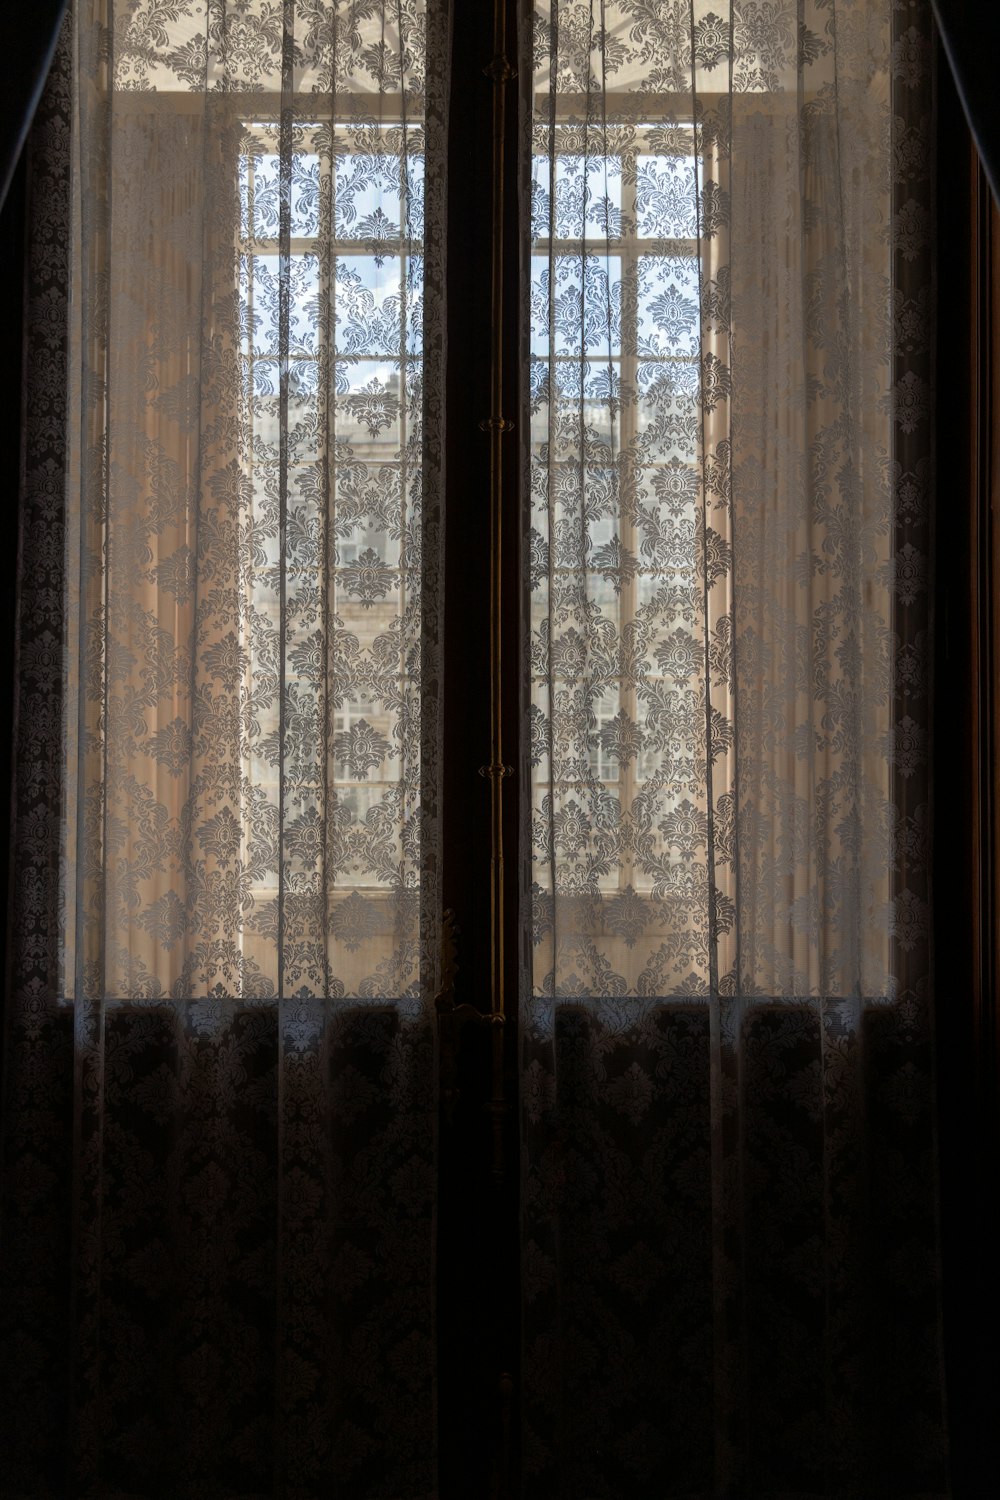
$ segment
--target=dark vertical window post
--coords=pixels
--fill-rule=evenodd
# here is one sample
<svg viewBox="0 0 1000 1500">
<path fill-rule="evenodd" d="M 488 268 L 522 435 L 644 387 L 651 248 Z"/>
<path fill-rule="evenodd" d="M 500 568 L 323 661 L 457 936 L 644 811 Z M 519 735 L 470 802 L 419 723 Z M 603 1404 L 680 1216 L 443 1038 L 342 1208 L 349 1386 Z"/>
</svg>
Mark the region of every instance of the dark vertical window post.
<svg viewBox="0 0 1000 1500">
<path fill-rule="evenodd" d="M 520 510 L 519 505 L 519 188 L 518 81 L 519 33 L 531 10 L 517 0 L 495 0 L 495 4 L 454 5 L 448 165 L 446 518 L 443 892 L 454 942 L 453 967 L 439 1025 L 442 1091 L 438 1266 L 441 1500 L 461 1500 L 472 1494 L 507 1500 L 517 1475 L 518 1237 L 517 992 L 521 944 L 518 931 Z"/>
</svg>

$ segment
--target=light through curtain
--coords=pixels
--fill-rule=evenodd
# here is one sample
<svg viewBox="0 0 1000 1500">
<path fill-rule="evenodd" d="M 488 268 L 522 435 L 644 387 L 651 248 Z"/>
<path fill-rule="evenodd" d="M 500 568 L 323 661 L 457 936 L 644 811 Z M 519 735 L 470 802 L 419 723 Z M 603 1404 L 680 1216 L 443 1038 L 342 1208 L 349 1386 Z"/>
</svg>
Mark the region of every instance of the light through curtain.
<svg viewBox="0 0 1000 1500">
<path fill-rule="evenodd" d="M 35 1496 L 44 1469 L 54 1494 L 316 1495 L 428 1497 L 434 1492 L 433 1311 L 434 1085 L 428 998 L 436 988 L 437 648 L 441 347 L 422 336 L 425 307 L 440 326 L 444 8 L 421 0 L 76 0 L 64 37 L 61 80 L 72 79 L 71 102 L 52 84 L 39 152 L 71 211 L 69 317 L 57 278 L 34 294 L 32 409 L 66 366 L 66 455 L 43 452 L 53 425 L 29 427 L 20 764 L 23 887 L 18 1007 L 12 1033 L 13 1147 L 68 1168 L 65 1285 L 19 1263 L 17 1329 L 64 1344 L 15 1394 L 15 1411 L 50 1410 L 14 1484 Z M 64 550 L 33 580 L 34 521 Z M 62 668 L 61 702 L 38 657 L 39 643 Z M 59 462 L 66 464 L 65 512 L 51 494 Z"/>
<path fill-rule="evenodd" d="M 525 129 L 531 133 L 529 327 L 526 333 L 527 675 L 531 970 L 523 1000 L 526 1494 L 539 1496 L 940 1494 L 944 1490 L 936 1313 L 927 940 L 928 139 L 927 7 L 887 0 L 535 0 Z"/>
<path fill-rule="evenodd" d="M 108 17 L 108 61 L 86 53 L 99 34 L 81 33 L 82 252 L 81 339 L 97 356 L 77 454 L 83 489 L 79 639 L 70 643 L 68 774 L 66 993 L 110 998 L 307 995 L 399 998 L 419 988 L 423 188 L 424 184 L 422 19 L 412 5 L 348 6 L 344 5 L 116 6 Z"/>
</svg>

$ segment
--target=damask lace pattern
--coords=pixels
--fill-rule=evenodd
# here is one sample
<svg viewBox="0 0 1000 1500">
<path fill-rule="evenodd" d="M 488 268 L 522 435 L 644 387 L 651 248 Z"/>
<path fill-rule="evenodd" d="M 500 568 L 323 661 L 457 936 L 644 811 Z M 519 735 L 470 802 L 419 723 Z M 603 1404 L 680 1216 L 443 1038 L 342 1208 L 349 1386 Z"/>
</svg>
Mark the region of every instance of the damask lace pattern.
<svg viewBox="0 0 1000 1500">
<path fill-rule="evenodd" d="M 82 240 L 101 252 L 80 262 L 87 420 L 74 458 L 81 476 L 79 638 L 70 641 L 70 696 L 82 709 L 67 741 L 66 993 L 112 998 L 305 996 L 392 999 L 420 994 L 420 909 L 425 16 L 421 5 L 254 4 L 116 5 L 79 32 Z"/>
<path fill-rule="evenodd" d="M 894 856 L 893 769 L 919 765 L 919 741 L 891 722 L 892 602 L 897 571 L 890 517 L 891 361 L 888 52 L 866 35 L 874 7 L 807 7 L 799 28 L 788 5 L 736 5 L 724 26 L 706 7 L 656 7 L 565 5 L 537 8 L 532 210 L 530 661 L 536 989 L 553 994 L 699 994 L 716 984 L 737 994 L 887 996 L 892 990 L 888 934 L 897 921 L 890 876 Z M 851 143 L 838 145 L 838 124 L 849 117 Z"/>
<path fill-rule="evenodd" d="M 0 1303 L 3 1348 L 0 1424 L 3 1452 L 11 1456 L 6 1481 L 15 1497 L 59 1494 L 73 1374 L 64 1357 L 71 1284 L 70 1256 L 72 1184 L 73 1059 L 71 1017 L 58 1009 L 60 937 L 60 825 L 62 766 L 67 324 L 69 286 L 71 31 L 65 25 L 26 148 L 28 186 L 25 297 L 28 350 L 23 398 L 27 440 L 20 520 L 21 572 L 17 621 L 17 730 L 13 745 L 12 876 L 4 1042 L 5 1079 L 3 1092 L 0 1267 L 5 1291 Z"/>
<path fill-rule="evenodd" d="M 11 1324 L 9 1492 L 20 1499 L 162 1495 L 192 1500 L 388 1495 L 427 1500 L 435 1493 L 433 1237 L 435 1138 L 434 1057 L 426 999 L 436 985 L 441 403 L 443 349 L 437 332 L 422 338 L 422 301 L 441 309 L 447 6 L 415 0 L 387 4 L 77 0 L 34 135 L 27 462 L 20 628 L 16 961 L 11 1002 L 4 1149 L 5 1312 Z"/>
<path fill-rule="evenodd" d="M 530 323 L 525 335 L 526 636 L 527 920 L 535 958 L 522 1000 L 526 1495 L 941 1495 L 945 1491 L 937 1311 L 927 935 L 929 364 L 929 13 L 921 3 L 538 0 L 523 99 L 532 175 L 523 210 Z"/>
</svg>

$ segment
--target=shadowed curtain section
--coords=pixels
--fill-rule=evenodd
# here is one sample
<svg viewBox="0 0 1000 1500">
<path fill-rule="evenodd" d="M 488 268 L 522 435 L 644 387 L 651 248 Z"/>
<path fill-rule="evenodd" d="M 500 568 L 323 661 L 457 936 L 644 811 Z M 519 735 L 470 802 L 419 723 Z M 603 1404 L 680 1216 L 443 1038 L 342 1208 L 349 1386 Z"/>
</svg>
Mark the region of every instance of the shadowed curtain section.
<svg viewBox="0 0 1000 1500">
<path fill-rule="evenodd" d="M 435 1492 L 433 1273 L 435 1109 L 428 999 L 436 991 L 440 410 L 445 6 L 409 0 L 381 4 L 81 0 L 73 6 L 31 143 L 27 419 L 19 628 L 15 902 L 8 1010 L 4 1153 L 5 1493 L 15 1497 L 391 1497 L 426 1500 Z"/>
<path fill-rule="evenodd" d="M 939 1354 L 928 940 L 928 546 L 930 534 L 930 15 L 923 2 L 538 0 L 522 84 L 531 181 L 525 181 L 528 554 L 526 699 L 532 970 L 523 1000 L 524 1486 L 528 1497 L 941 1496 L 947 1492 Z"/>
</svg>

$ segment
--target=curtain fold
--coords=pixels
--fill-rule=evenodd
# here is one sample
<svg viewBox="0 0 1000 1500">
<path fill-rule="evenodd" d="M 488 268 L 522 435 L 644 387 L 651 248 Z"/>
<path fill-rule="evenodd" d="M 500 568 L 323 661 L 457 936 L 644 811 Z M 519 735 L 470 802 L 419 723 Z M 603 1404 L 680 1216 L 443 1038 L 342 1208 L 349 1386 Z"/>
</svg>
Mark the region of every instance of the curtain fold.
<svg viewBox="0 0 1000 1500">
<path fill-rule="evenodd" d="M 10 1495 L 191 1497 L 432 1495 L 435 1491 L 433 1262 L 436 1104 L 429 1001 L 437 988 L 438 635 L 443 348 L 423 335 L 424 298 L 440 325 L 447 7 L 410 0 L 372 4 L 77 0 L 33 144 L 28 416 L 19 653 L 15 946 L 9 1015 L 4 1181 L 9 1339 Z"/>
<path fill-rule="evenodd" d="M 524 106 L 532 153 L 525 216 L 528 557 L 525 776 L 531 790 L 526 905 L 535 955 L 522 997 L 525 1495 L 928 1496 L 947 1492 L 938 1329 L 928 936 L 928 711 L 930 16 L 923 4 L 536 0 Z"/>
<path fill-rule="evenodd" d="M 6 1008 L 3 1161 L 6 1492 L 16 1500 L 249 1500 L 258 1496 L 431 1500 L 435 1482 L 435 1072 L 429 1004 L 438 987 L 445 148 L 449 9 L 444 0 L 75 0 L 32 138 L 26 451 L 21 530 L 12 949 Z M 524 189 L 525 883 L 521 1058 L 524 1497 L 942 1497 L 948 1493 L 939 1353 L 928 939 L 931 512 L 930 21 L 922 0 L 535 0 L 521 60 Z"/>
</svg>

